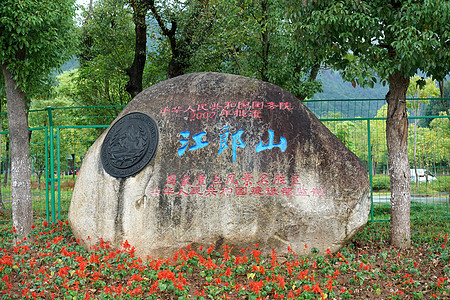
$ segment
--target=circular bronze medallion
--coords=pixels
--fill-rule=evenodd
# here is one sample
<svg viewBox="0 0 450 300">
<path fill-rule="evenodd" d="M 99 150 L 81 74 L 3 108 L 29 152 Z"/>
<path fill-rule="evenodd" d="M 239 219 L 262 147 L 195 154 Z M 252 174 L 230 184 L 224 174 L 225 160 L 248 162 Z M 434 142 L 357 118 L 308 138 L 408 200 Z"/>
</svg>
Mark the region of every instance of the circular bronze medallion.
<svg viewBox="0 0 450 300">
<path fill-rule="evenodd" d="M 118 120 L 110 129 L 103 142 L 101 150 L 101 160 L 105 171 L 112 176 L 122 178 L 132 176 L 136 174 L 143 169 L 154 156 L 159 141 L 157 125 L 154 120 L 146 114 L 135 112 L 126 115 Z"/>
</svg>

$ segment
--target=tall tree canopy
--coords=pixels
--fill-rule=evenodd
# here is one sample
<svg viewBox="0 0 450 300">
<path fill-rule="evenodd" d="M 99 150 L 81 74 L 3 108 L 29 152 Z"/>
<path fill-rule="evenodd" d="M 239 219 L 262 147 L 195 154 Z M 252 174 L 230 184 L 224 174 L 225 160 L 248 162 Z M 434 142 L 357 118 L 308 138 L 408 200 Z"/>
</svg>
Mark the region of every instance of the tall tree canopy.
<svg viewBox="0 0 450 300">
<path fill-rule="evenodd" d="M 194 54 L 205 41 L 210 37 L 212 25 L 215 18 L 215 13 L 213 1 L 209 0 L 173 1 L 174 2 L 149 0 L 150 11 L 154 21 L 160 29 L 157 35 L 163 37 L 165 46 L 169 53 L 169 61 L 167 67 L 167 78 L 172 78 L 186 73 L 192 62 L 191 60 Z"/>
<path fill-rule="evenodd" d="M 408 247 L 410 243 L 410 174 L 407 147 L 407 126 L 406 93 L 411 77 L 419 70 L 437 80 L 442 80 L 450 70 L 450 2 L 446 0 L 426 0 L 422 1 L 410 0 L 377 0 L 371 1 L 349 0 L 330 1 L 326 0 L 299 0 L 288 2 L 290 20 L 298 24 L 300 28 L 298 38 L 303 42 L 304 50 L 317 57 L 321 63 L 340 70 L 345 79 L 364 85 L 376 82 L 375 74 L 389 85 L 389 91 L 386 96 L 388 107 L 386 128 L 391 184 L 391 244 L 400 247 Z"/>
<path fill-rule="evenodd" d="M 28 96 L 39 93 L 38 87 L 53 70 L 68 60 L 74 39 L 73 33 L 75 9 L 74 0 L 64 0 L 60 1 L 48 0 L 30 0 L 26 1 L 2 0 L 0 4 L 0 62 L 5 83 L 10 136 L 11 162 L 11 189 L 13 224 L 20 236 L 27 236 L 31 230 L 33 220 L 30 177 L 29 140 L 27 117 Z"/>
<path fill-rule="evenodd" d="M 214 0 L 214 7 L 215 16 L 209 38 L 205 40 L 193 57 L 196 62 L 192 65 L 205 70 L 221 71 L 256 78 L 276 84 L 290 91 L 301 100 L 311 96 L 320 90 L 320 84 L 316 79 L 320 66 L 314 58 L 299 50 L 301 46 L 293 38 L 296 34 L 298 27 L 286 19 L 283 2 L 279 0 L 264 0 L 244 1 L 234 0 L 228 1 Z"/>
<path fill-rule="evenodd" d="M 316 79 L 320 65 L 316 58 L 302 51 L 302 47 L 293 39 L 299 29 L 295 23 L 289 22 L 282 7 L 282 0 L 229 1 L 215 0 L 166 1 L 149 0 L 99 0 L 92 5 L 86 13 L 85 22 L 82 29 L 81 66 L 80 78 L 85 86 L 95 82 L 95 87 L 82 89 L 87 92 L 80 99 L 98 98 L 98 94 L 106 101 L 113 100 L 109 94 L 113 85 L 125 89 L 133 97 L 144 88 L 159 81 L 191 72 L 204 71 L 224 72 L 253 77 L 279 85 L 290 91 L 302 100 L 320 90 L 320 84 Z M 129 79 L 123 88 L 124 73 Z M 129 58 L 134 54 L 134 59 Z"/>
<path fill-rule="evenodd" d="M 74 79 L 78 82 L 78 93 L 74 100 L 80 105 L 124 105 L 131 100 L 130 94 L 125 90 L 131 80 L 126 71 L 132 66 L 135 44 L 134 38 L 135 34 L 133 22 L 133 11 L 125 5 L 128 1 L 98 0 L 84 12 L 84 22 L 81 28 L 81 42 L 77 53 L 81 67 L 78 72 L 73 74 Z"/>
</svg>

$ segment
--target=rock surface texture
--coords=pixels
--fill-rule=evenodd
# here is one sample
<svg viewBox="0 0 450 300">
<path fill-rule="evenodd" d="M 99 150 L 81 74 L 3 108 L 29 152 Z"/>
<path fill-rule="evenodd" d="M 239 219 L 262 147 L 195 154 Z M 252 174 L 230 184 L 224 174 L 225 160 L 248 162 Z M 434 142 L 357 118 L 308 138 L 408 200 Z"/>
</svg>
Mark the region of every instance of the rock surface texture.
<svg viewBox="0 0 450 300">
<path fill-rule="evenodd" d="M 263 252 L 268 253 L 273 249 L 280 253 L 286 252 L 289 245 L 298 254 L 315 247 L 322 251 L 337 251 L 367 222 L 370 205 L 370 189 L 367 171 L 359 159 L 350 151 L 292 94 L 274 85 L 257 80 L 234 75 L 214 73 L 193 73 L 162 82 L 147 89 L 134 98 L 124 109 L 111 126 L 130 113 L 142 113 L 154 120 L 158 132 L 150 140 L 137 121 L 108 139 L 105 153 L 112 153 L 109 158 L 118 166 L 132 166 L 133 160 L 125 155 L 131 151 L 136 157 L 144 149 L 157 145 L 152 158 L 137 174 L 127 177 L 115 177 L 106 172 L 101 159 L 101 149 L 110 127 L 96 141 L 85 156 L 74 190 L 69 212 L 69 220 L 73 233 L 88 247 L 98 243 L 100 238 L 118 248 L 125 239 L 136 248 L 136 253 L 142 257 L 168 256 L 185 246 L 214 245 L 219 249 L 225 243 L 237 251 L 257 243 Z"/>
</svg>

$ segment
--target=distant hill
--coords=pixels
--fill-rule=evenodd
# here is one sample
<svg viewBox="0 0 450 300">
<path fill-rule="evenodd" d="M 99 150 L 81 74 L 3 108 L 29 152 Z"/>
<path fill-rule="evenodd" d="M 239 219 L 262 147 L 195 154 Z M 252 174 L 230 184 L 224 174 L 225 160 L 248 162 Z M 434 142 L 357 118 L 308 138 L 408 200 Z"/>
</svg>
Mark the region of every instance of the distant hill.
<svg viewBox="0 0 450 300">
<path fill-rule="evenodd" d="M 381 84 L 378 84 L 373 88 L 357 86 L 354 88 L 350 82 L 344 82 L 339 73 L 331 70 L 324 70 L 319 73 L 319 78 L 322 82 L 322 86 L 323 92 L 315 94 L 310 101 L 305 104 L 318 116 L 321 117 L 325 116 L 329 112 L 336 113 L 340 111 L 345 118 L 363 117 L 371 117 L 375 116 L 378 109 L 386 103 L 384 99 L 386 94 L 388 91 L 388 87 Z M 350 99 L 363 99 L 360 101 L 348 101 Z M 367 101 L 367 99 L 381 99 L 377 101 Z M 318 101 L 320 100 L 335 100 L 333 101 Z M 345 99 L 346 101 L 336 101 Z"/>
<path fill-rule="evenodd" d="M 67 71 L 71 71 L 71 70 L 79 68 L 79 62 L 77 58 L 75 57 L 73 57 L 73 58 L 64 64 L 61 68 L 61 73 Z"/>
<path fill-rule="evenodd" d="M 386 94 L 388 91 L 388 86 L 384 86 L 380 84 L 375 85 L 374 88 L 362 87 L 358 85 L 354 88 L 350 82 L 344 82 L 341 77 L 339 73 L 331 70 L 324 70 L 320 72 L 319 77 L 323 84 L 323 92 L 315 94 L 312 99 L 384 99 Z"/>
<path fill-rule="evenodd" d="M 62 65 L 60 69 L 55 69 L 51 75 L 51 77 L 55 82 L 55 78 L 59 75 L 66 71 L 71 71 L 71 70 L 79 68 L 79 63 L 77 58 L 75 57 L 74 57 Z"/>
<path fill-rule="evenodd" d="M 343 81 L 339 73 L 329 70 L 324 70 L 319 73 L 319 78 L 322 82 L 323 92 L 315 94 L 306 104 L 318 117 L 323 117 L 329 112 L 337 113 L 341 112 L 343 117 L 349 118 L 358 117 L 371 117 L 375 116 L 378 109 L 385 104 L 385 100 L 373 101 L 347 101 L 349 99 L 384 99 L 389 87 L 379 84 L 372 88 L 365 88 L 358 86 L 354 87 L 348 82 Z M 74 57 L 61 67 L 61 72 L 68 71 L 75 69 L 79 67 L 79 61 Z M 55 72 L 53 77 L 56 77 L 60 72 Z M 346 101 L 335 101 L 340 99 L 345 99 Z M 333 101 L 318 101 L 320 100 L 335 100 Z"/>
</svg>

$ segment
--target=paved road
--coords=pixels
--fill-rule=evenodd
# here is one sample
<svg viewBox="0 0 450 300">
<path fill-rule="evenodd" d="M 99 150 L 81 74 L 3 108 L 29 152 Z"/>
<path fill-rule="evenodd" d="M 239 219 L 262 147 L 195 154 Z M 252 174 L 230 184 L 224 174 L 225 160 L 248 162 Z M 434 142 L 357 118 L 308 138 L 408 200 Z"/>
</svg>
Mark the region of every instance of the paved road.
<svg viewBox="0 0 450 300">
<path fill-rule="evenodd" d="M 430 204 L 438 202 L 441 203 L 443 202 L 448 203 L 449 199 L 449 196 L 440 196 L 430 197 L 414 196 L 414 195 L 411 197 L 412 201 L 417 202 L 429 203 Z M 390 202 L 390 196 L 374 196 L 373 198 L 373 202 Z"/>
</svg>

